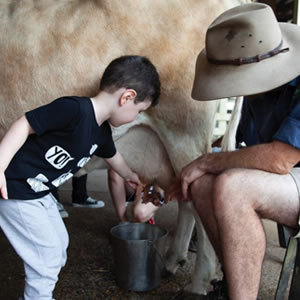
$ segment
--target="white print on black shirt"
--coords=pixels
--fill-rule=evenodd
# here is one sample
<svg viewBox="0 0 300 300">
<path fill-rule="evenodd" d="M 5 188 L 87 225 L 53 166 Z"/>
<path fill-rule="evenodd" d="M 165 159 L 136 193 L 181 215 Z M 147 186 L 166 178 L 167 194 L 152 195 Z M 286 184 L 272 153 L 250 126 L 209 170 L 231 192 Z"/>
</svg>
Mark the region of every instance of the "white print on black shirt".
<svg viewBox="0 0 300 300">
<path fill-rule="evenodd" d="M 74 160 L 69 153 L 59 146 L 57 145 L 50 148 L 45 154 L 45 158 L 51 165 L 57 169 L 62 169 L 69 161 Z M 49 190 L 49 187 L 44 184 L 49 181 L 47 177 L 43 174 L 39 174 L 34 178 L 27 178 L 27 182 L 35 192 L 39 192 Z M 61 185 L 71 178 L 74 174 L 69 170 L 68 172 L 63 174 L 51 182 L 56 187 Z M 90 159 L 90 157 L 82 157 L 77 164 L 78 167 L 83 167 Z M 89 152 L 91 156 L 94 153 L 98 147 L 98 144 L 93 144 Z"/>
<path fill-rule="evenodd" d="M 27 182 L 35 192 L 39 192 L 49 190 L 49 188 L 45 185 L 42 183 L 47 182 L 48 182 L 48 180 L 46 176 L 42 174 L 38 174 L 35 178 L 29 178 L 28 177 Z"/>
<path fill-rule="evenodd" d="M 82 168 L 90 159 L 90 157 L 83 157 L 82 160 L 81 158 L 77 164 L 77 168 L 78 167 Z M 98 147 L 98 146 L 99 145 L 96 144 L 92 145 L 92 146 L 89 152 L 91 156 L 94 152 L 95 152 Z"/>
<path fill-rule="evenodd" d="M 77 164 L 77 167 L 82 168 L 90 159 L 90 157 L 86 157 L 82 158 Z"/>
<path fill-rule="evenodd" d="M 57 145 L 50 148 L 45 155 L 45 159 L 53 166 L 57 169 L 62 169 L 70 160 L 74 160 L 69 153 L 59 146 Z"/>
<path fill-rule="evenodd" d="M 95 152 L 98 147 L 98 146 L 99 145 L 96 144 L 92 145 L 92 146 L 90 150 L 90 155 L 91 155 Z"/>
<path fill-rule="evenodd" d="M 52 181 L 52 184 L 57 187 L 61 185 L 71 178 L 71 177 L 75 174 L 71 173 L 71 169 L 69 172 L 63 174 L 59 177 L 56 179 Z"/>
</svg>

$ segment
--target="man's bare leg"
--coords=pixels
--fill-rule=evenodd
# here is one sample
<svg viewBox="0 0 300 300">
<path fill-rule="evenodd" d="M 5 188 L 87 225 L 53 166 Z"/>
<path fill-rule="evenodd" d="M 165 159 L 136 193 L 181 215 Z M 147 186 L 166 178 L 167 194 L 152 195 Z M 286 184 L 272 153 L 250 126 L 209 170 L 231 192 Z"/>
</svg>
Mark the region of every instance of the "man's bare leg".
<svg viewBox="0 0 300 300">
<path fill-rule="evenodd" d="M 194 182 L 191 187 L 191 193 L 190 195 L 192 198 L 194 206 L 201 220 L 209 238 L 211 242 L 220 261 L 222 263 L 222 258 L 220 242 L 219 233 L 215 216 L 214 211 L 212 198 L 214 185 L 216 176 L 212 175 L 205 175 L 201 177 L 201 179 Z"/>
<path fill-rule="evenodd" d="M 262 262 L 264 257 L 266 244 L 265 235 L 260 218 L 266 218 L 292 227 L 296 227 L 299 213 L 299 198 L 296 186 L 290 175 L 277 175 L 255 170 L 234 169 L 226 172 L 211 180 L 213 195 L 211 199 L 197 198 L 197 188 L 201 187 L 201 179 L 194 183 L 191 190 L 195 206 L 214 246 L 218 248 L 218 241 L 212 239 L 217 239 L 220 234 L 220 248 L 222 252 L 223 267 L 224 265 L 231 300 L 253 300 L 257 298 L 260 280 Z"/>
</svg>

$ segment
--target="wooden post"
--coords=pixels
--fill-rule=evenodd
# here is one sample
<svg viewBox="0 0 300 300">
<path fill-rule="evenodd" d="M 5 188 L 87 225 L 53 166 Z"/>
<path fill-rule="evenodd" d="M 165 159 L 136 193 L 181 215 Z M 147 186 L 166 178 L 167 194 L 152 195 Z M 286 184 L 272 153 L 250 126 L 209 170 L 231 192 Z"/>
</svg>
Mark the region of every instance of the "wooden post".
<svg viewBox="0 0 300 300">
<path fill-rule="evenodd" d="M 286 251 L 284 260 L 280 276 L 278 283 L 276 292 L 274 300 L 281 300 L 285 299 L 286 290 L 288 286 L 290 275 L 295 264 L 297 249 L 297 239 L 293 238 L 289 239 L 289 243 L 288 247 Z"/>
<path fill-rule="evenodd" d="M 293 18 L 293 22 L 294 24 L 298 24 L 299 26 L 300 22 L 300 11 L 299 2 L 298 0 L 294 0 Z"/>
</svg>

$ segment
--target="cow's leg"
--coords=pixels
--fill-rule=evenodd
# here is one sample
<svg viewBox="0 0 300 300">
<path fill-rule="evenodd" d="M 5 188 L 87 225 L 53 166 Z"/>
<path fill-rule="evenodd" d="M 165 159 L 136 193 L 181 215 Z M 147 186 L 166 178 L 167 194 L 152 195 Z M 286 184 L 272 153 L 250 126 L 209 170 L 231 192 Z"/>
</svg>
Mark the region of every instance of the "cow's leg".
<svg viewBox="0 0 300 300">
<path fill-rule="evenodd" d="M 179 266 L 183 265 L 187 259 L 187 255 L 189 243 L 191 238 L 192 232 L 195 222 L 192 209 L 192 204 L 188 202 L 184 202 L 178 201 L 178 215 L 176 227 L 172 240 L 166 255 L 166 267 L 168 272 L 175 274 Z"/>
<path fill-rule="evenodd" d="M 201 222 L 191 203 L 187 202 L 179 202 L 179 211 L 177 225 L 172 240 L 167 253 L 165 262 L 167 269 L 170 273 L 175 274 L 178 268 L 186 261 L 187 257 L 188 248 L 191 237 L 194 224 L 196 224 L 198 245 L 197 243 L 197 254 L 194 271 L 192 277 L 192 283 L 186 287 L 186 291 L 195 294 L 206 294 L 210 287 L 211 281 L 217 277 L 217 271 L 218 261 L 214 251 Z"/>
</svg>

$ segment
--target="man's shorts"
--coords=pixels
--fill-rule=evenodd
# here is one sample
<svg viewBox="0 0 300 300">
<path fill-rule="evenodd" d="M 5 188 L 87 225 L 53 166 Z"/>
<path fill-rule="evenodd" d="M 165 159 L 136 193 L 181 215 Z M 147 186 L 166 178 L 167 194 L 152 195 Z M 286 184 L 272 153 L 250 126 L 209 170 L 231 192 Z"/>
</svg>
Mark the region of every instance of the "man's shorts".
<svg viewBox="0 0 300 300">
<path fill-rule="evenodd" d="M 293 168 L 290 172 L 290 174 L 294 180 L 294 181 L 296 184 L 296 185 L 298 192 L 299 202 L 300 200 L 300 167 L 296 168 Z M 298 231 L 293 230 L 292 235 L 293 235 L 298 238 L 300 238 L 300 214 L 299 216 L 298 222 L 299 226 Z"/>
</svg>

